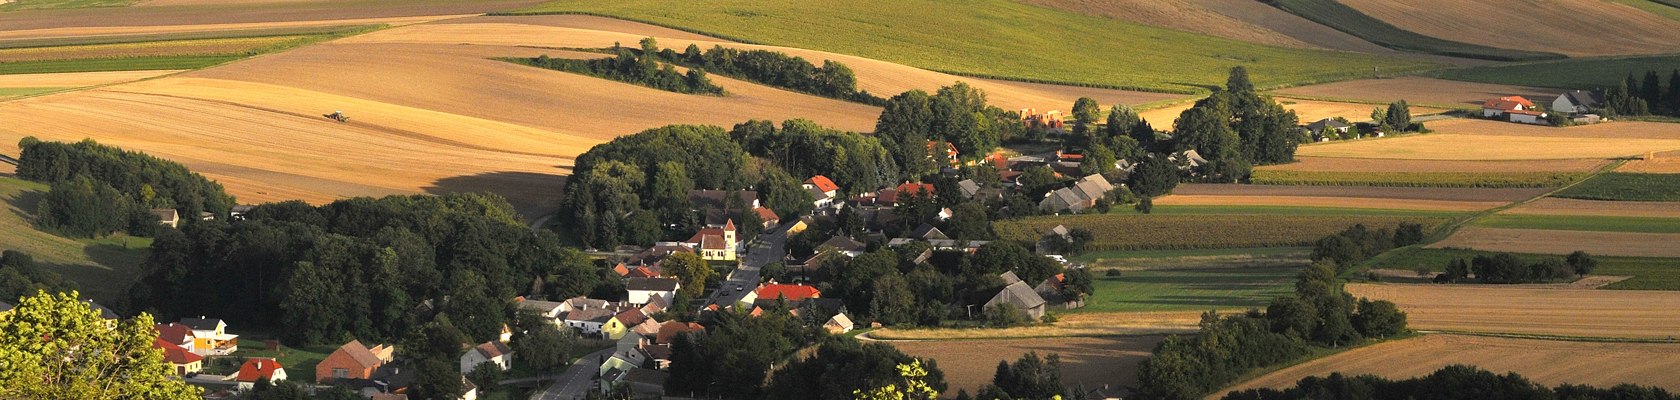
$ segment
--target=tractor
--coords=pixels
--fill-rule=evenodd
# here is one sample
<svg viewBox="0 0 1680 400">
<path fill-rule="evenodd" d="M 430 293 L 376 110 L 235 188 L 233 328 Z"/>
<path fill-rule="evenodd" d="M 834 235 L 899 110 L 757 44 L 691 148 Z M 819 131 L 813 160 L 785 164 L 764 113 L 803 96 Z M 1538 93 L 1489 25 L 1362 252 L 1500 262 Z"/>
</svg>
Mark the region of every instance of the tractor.
<svg viewBox="0 0 1680 400">
<path fill-rule="evenodd" d="M 341 111 L 336 111 L 330 114 L 323 114 L 324 117 L 335 120 L 342 123 L 347 123 L 351 119 Z"/>
</svg>

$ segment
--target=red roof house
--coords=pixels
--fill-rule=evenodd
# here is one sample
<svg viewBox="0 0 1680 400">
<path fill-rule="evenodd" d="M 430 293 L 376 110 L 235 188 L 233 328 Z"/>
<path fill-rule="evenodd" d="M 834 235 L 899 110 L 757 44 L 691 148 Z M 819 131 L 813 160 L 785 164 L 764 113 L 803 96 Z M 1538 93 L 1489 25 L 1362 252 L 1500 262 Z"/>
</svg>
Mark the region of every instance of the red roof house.
<svg viewBox="0 0 1680 400">
<path fill-rule="evenodd" d="M 811 298 L 819 298 L 821 294 L 819 290 L 811 286 L 782 284 L 767 284 L 760 287 L 755 293 L 758 299 L 773 300 L 785 297 L 788 301 L 795 302 Z"/>
<path fill-rule="evenodd" d="M 838 186 L 831 180 L 825 176 L 817 174 L 803 183 L 811 185 L 821 191 L 826 192 L 838 191 Z"/>
<path fill-rule="evenodd" d="M 274 358 L 250 358 L 243 364 L 238 372 L 229 378 L 237 381 L 240 390 L 250 390 L 258 380 L 265 380 L 271 383 L 286 380 L 286 374 L 282 366 Z"/>
<path fill-rule="evenodd" d="M 202 368 L 203 356 L 196 354 L 185 348 L 160 337 L 154 340 L 154 347 L 158 348 L 163 350 L 165 361 L 172 365 L 176 374 L 183 375 L 199 372 Z"/>
<path fill-rule="evenodd" d="M 1510 112 L 1516 111 L 1533 110 L 1536 106 L 1529 100 L 1520 96 L 1508 96 L 1487 100 L 1482 107 L 1484 117 L 1494 117 L 1503 115 Z"/>
</svg>

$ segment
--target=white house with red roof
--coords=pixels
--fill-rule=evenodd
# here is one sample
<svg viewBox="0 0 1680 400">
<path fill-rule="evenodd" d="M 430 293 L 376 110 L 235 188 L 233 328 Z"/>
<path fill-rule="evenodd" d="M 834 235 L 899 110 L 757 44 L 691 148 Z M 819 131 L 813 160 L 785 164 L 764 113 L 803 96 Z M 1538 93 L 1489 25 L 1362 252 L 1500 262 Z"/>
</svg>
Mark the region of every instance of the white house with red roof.
<svg viewBox="0 0 1680 400">
<path fill-rule="evenodd" d="M 736 228 L 731 218 L 723 227 L 709 227 L 702 229 L 685 242 L 697 252 L 702 259 L 710 261 L 733 261 L 737 259 L 738 242 L 736 236 Z"/>
<path fill-rule="evenodd" d="M 272 384 L 286 380 L 286 372 L 278 361 L 272 358 L 249 358 L 236 373 L 224 379 L 237 381 L 238 390 L 243 391 L 252 389 L 256 381 L 265 380 Z"/>
<path fill-rule="evenodd" d="M 1516 111 L 1533 111 L 1535 107 L 1533 102 L 1521 96 L 1508 96 L 1487 100 L 1482 107 L 1482 115 L 1487 118 L 1500 117 Z"/>
<path fill-rule="evenodd" d="M 462 374 L 468 374 L 472 372 L 484 362 L 491 362 L 504 371 L 511 369 L 512 355 L 512 350 L 507 344 L 493 340 L 478 345 L 468 350 L 460 357 L 460 370 Z"/>
<path fill-rule="evenodd" d="M 819 209 L 832 206 L 838 196 L 838 186 L 830 179 L 822 175 L 816 175 L 805 181 L 802 186 L 811 196 L 813 200 L 813 207 Z"/>
<path fill-rule="evenodd" d="M 815 287 L 799 284 L 781 284 L 773 282 L 761 285 L 760 287 L 742 298 L 738 303 L 752 304 L 761 299 L 766 300 L 773 300 L 784 298 L 790 302 L 795 303 L 808 299 L 821 297 L 821 291 Z"/>
</svg>

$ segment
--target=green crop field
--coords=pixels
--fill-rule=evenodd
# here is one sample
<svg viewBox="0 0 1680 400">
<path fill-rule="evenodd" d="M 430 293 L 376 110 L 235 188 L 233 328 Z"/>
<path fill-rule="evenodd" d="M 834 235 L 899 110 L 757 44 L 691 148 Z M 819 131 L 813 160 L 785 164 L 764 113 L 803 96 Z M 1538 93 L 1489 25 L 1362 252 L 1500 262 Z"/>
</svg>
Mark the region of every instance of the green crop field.
<svg viewBox="0 0 1680 400">
<path fill-rule="evenodd" d="M 1670 19 L 1680 21 L 1680 0 L 1610 0 L 1614 2 L 1623 4 Z"/>
<path fill-rule="evenodd" d="M 48 186 L 0 175 L 0 200 L 4 209 L 0 213 L 0 245 L 0 249 L 22 251 L 31 255 L 43 269 L 58 273 L 67 279 L 76 282 L 83 294 L 94 299 L 107 302 L 125 296 L 128 285 L 138 278 L 140 264 L 152 239 L 116 236 L 99 239 L 69 239 L 33 228 L 34 213 L 40 200 L 44 195 Z"/>
<path fill-rule="evenodd" d="M 1069 311 L 1070 313 L 1209 310 L 1239 310 L 1264 307 L 1275 297 L 1291 293 L 1296 275 L 1305 267 L 1305 263 L 1295 266 L 1283 267 L 1188 269 L 1126 271 L 1119 277 L 1107 277 L 1098 272 L 1094 284 L 1095 293 L 1088 299 L 1085 307 Z"/>
<path fill-rule="evenodd" d="M 1094 239 L 1090 246 L 1093 251 L 1169 249 L 1208 249 L 1262 247 L 1295 247 L 1304 245 L 1361 223 L 1373 228 L 1393 228 L 1402 223 L 1422 223 L 1429 230 L 1446 221 L 1448 217 L 1429 215 L 1318 215 L 1305 210 L 1290 210 L 1286 213 L 1254 214 L 1147 214 L 1124 213 L 1033 217 L 995 222 L 993 226 L 1001 239 L 1034 242 L 1045 232 L 1057 225 L 1064 225 L 1072 229 L 1086 229 L 1093 233 Z"/>
<path fill-rule="evenodd" d="M 138 2 L 138 0 L 13 0 L 8 3 L 0 4 L 0 11 L 8 11 L 38 9 L 88 8 L 93 7 L 119 7 L 131 5 Z"/>
<path fill-rule="evenodd" d="M 872 58 L 957 74 L 1031 81 L 1179 92 L 1205 92 L 1208 85 L 1223 84 L 1231 67 L 1246 66 L 1257 85 L 1264 87 L 1369 77 L 1372 66 L 1391 72 L 1416 71 L 1431 68 L 1431 64 L 1397 58 L 1341 52 L 1274 47 L 1169 30 L 1001 0 L 953 2 L 933 0 L 816 2 L 788 0 L 729 0 L 698 2 L 560 0 L 515 13 L 583 13 L 635 20 L 746 42 L 814 49 Z"/>
<path fill-rule="evenodd" d="M 1416 51 L 1441 55 L 1502 61 L 1519 61 L 1564 58 L 1562 54 L 1533 52 L 1489 47 L 1440 39 L 1405 30 L 1379 20 L 1333 0 L 1274 0 L 1269 3 L 1281 9 L 1383 46 L 1400 50 Z"/>
<path fill-rule="evenodd" d="M 1596 200 L 1631 201 L 1680 201 L 1680 174 L 1605 173 L 1592 178 L 1555 195 L 1557 197 Z"/>
<path fill-rule="evenodd" d="M 1251 178 L 1251 183 L 1273 185 L 1354 186 L 1499 188 L 1558 187 L 1581 178 L 1589 174 L 1570 172 L 1360 172 L 1255 170 Z"/>
<path fill-rule="evenodd" d="M 195 55 L 191 56 L 164 56 L 61 60 L 10 62 L 0 63 L 0 74 L 23 74 L 116 71 L 161 70 L 182 69 L 198 69 L 239 59 L 245 57 L 238 55 Z"/>
<path fill-rule="evenodd" d="M 1621 276 L 1631 276 L 1632 278 L 1605 286 L 1604 289 L 1632 290 L 1680 290 L 1680 259 L 1662 258 L 1595 256 L 1600 263 L 1592 275 Z M 1448 262 L 1457 259 L 1465 259 L 1481 255 L 1492 255 L 1498 253 L 1463 249 L 1426 249 L 1418 247 L 1407 247 L 1385 253 L 1366 262 L 1364 266 L 1368 268 L 1397 269 L 1410 271 L 1422 266 L 1438 273 L 1443 271 Z M 1550 255 L 1515 254 L 1526 262 L 1534 262 L 1550 257 L 1561 257 Z"/>
<path fill-rule="evenodd" d="M 1605 216 L 1574 216 L 1497 214 L 1478 220 L 1474 225 L 1499 228 L 1592 231 L 1652 233 L 1680 233 L 1680 218 L 1619 217 Z"/>
<path fill-rule="evenodd" d="M 14 97 L 19 97 L 55 91 L 64 89 L 65 88 L 47 87 L 45 88 L 0 88 L 0 99 L 4 99 Z"/>
<path fill-rule="evenodd" d="M 1680 67 L 1680 55 L 1602 58 L 1589 58 L 1444 70 L 1431 73 L 1435 77 L 1452 80 L 1501 84 L 1590 90 L 1615 86 L 1622 82 L 1630 73 L 1642 78 L 1647 71 L 1656 70 L 1666 80 L 1672 70 Z"/>
<path fill-rule="evenodd" d="M 156 40 L 134 41 L 105 38 L 94 38 L 77 41 L 22 42 L 0 45 L 5 51 L 20 50 L 50 50 L 60 48 L 75 48 L 79 46 L 137 48 L 145 48 L 154 51 L 156 55 L 115 56 L 63 59 L 33 59 L 26 61 L 0 62 L 0 74 L 19 74 L 189 69 L 203 68 L 257 55 L 289 49 L 309 44 L 383 29 L 386 25 L 359 25 L 355 26 L 339 26 L 306 30 L 265 30 L 227 33 L 222 35 L 156 35 L 149 37 Z M 193 49 L 195 45 L 212 44 L 227 41 L 251 43 L 253 47 L 208 52 L 201 48 Z M 186 54 L 175 54 L 171 52 L 177 45 L 187 49 L 178 51 Z"/>
</svg>

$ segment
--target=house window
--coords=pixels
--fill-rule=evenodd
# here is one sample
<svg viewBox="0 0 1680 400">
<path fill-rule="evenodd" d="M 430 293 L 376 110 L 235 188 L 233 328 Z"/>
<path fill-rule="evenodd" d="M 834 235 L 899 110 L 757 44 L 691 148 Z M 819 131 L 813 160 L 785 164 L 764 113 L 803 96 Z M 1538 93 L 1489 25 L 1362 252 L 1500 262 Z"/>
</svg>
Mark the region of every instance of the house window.
<svg viewBox="0 0 1680 400">
<path fill-rule="evenodd" d="M 331 373 L 333 378 L 338 379 L 343 379 L 348 378 L 348 370 L 343 368 L 334 368 Z"/>
</svg>

